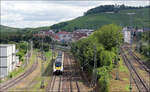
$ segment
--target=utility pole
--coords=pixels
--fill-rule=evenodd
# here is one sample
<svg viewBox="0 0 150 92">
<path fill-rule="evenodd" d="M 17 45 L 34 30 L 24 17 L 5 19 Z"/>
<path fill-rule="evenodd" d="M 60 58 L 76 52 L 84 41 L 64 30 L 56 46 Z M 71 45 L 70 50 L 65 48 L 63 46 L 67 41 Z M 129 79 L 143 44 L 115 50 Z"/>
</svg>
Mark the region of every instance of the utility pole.
<svg viewBox="0 0 150 92">
<path fill-rule="evenodd" d="M 119 62 L 119 58 L 120 48 L 118 40 L 116 41 L 118 50 L 117 53 L 116 62 L 115 60 L 117 68 L 116 73 L 116 80 L 119 80 L 119 72 L 118 67 L 119 69 L 119 64 L 118 64 Z"/>
<path fill-rule="evenodd" d="M 29 59 L 29 50 L 28 49 L 29 49 L 28 45 L 29 45 L 27 41 L 27 65 L 28 65 Z"/>
<path fill-rule="evenodd" d="M 44 62 L 44 58 L 43 45 L 43 36 L 42 39 L 42 48 L 41 52 L 42 50 L 41 58 L 42 62 L 41 63 L 41 86 L 39 87 L 44 88 L 44 80 L 42 76 L 44 72 L 44 64 L 43 66 Z"/>
<path fill-rule="evenodd" d="M 96 71 L 97 65 L 97 61 L 96 56 L 97 58 L 96 54 L 97 52 L 95 44 L 94 47 L 94 65 L 92 77 L 91 86 L 94 86 L 92 87 L 96 86 L 97 76 L 97 69 Z"/>
<path fill-rule="evenodd" d="M 33 47 L 33 41 L 31 39 L 30 44 L 30 51 L 32 57 Z"/>
<path fill-rule="evenodd" d="M 130 73 L 130 84 L 129 88 L 130 92 L 132 91 L 132 87 L 131 80 L 131 71 Z"/>
<path fill-rule="evenodd" d="M 52 41 L 52 45 L 51 43 L 52 49 L 52 62 L 53 60 L 53 46 L 54 48 L 53 43 L 53 39 Z"/>
<path fill-rule="evenodd" d="M 53 60 L 55 56 L 55 42 L 53 40 Z"/>
</svg>

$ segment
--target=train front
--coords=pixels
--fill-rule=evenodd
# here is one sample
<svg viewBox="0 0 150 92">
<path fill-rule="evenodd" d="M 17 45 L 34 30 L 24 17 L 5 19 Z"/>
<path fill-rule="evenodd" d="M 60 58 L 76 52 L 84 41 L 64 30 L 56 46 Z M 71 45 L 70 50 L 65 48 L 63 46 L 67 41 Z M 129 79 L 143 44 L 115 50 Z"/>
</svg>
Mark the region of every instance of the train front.
<svg viewBox="0 0 150 92">
<path fill-rule="evenodd" d="M 61 59 L 63 58 L 57 58 L 54 64 L 54 65 L 53 69 L 54 67 L 53 72 L 55 74 L 62 74 L 63 70 L 63 66 L 62 61 Z"/>
</svg>

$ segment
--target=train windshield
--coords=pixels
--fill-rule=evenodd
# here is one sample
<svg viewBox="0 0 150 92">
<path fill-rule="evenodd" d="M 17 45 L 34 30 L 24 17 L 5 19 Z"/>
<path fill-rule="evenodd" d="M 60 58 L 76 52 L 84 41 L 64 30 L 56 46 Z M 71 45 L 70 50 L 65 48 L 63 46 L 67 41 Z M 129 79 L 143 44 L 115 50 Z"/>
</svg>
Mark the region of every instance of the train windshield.
<svg viewBox="0 0 150 92">
<path fill-rule="evenodd" d="M 61 62 L 56 62 L 55 65 L 57 67 L 61 67 Z"/>
<path fill-rule="evenodd" d="M 62 56 L 62 52 L 60 52 L 59 51 L 58 56 Z"/>
</svg>

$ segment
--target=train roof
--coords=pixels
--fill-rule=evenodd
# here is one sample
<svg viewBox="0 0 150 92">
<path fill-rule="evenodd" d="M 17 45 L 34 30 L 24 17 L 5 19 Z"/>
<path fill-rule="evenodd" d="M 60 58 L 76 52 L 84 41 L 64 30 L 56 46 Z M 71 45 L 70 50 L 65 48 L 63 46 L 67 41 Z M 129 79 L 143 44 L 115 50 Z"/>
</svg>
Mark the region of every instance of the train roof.
<svg viewBox="0 0 150 92">
<path fill-rule="evenodd" d="M 60 57 L 58 58 L 56 58 L 55 62 L 62 62 L 62 58 Z"/>
<path fill-rule="evenodd" d="M 58 53 L 58 56 L 62 56 L 62 52 L 60 50 Z"/>
</svg>

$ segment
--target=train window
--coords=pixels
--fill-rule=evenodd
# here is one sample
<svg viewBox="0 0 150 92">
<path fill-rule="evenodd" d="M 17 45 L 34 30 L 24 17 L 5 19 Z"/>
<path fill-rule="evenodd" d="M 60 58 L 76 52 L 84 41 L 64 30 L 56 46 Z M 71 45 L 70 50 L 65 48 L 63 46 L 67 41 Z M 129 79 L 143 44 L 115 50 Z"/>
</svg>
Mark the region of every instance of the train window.
<svg viewBox="0 0 150 92">
<path fill-rule="evenodd" d="M 62 56 L 62 52 L 60 52 L 59 51 L 58 56 Z"/>
<path fill-rule="evenodd" d="M 55 65 L 56 67 L 60 67 L 61 66 L 61 62 L 56 62 Z"/>
</svg>

